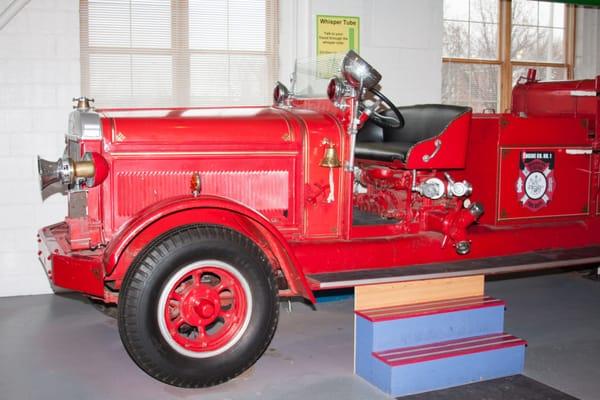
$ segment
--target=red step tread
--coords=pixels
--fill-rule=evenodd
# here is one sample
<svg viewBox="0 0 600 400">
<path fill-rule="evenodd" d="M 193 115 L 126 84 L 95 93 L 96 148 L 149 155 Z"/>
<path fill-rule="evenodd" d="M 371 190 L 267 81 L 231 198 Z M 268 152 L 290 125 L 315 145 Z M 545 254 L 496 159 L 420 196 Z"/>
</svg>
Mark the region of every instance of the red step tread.
<svg viewBox="0 0 600 400">
<path fill-rule="evenodd" d="M 423 362 L 494 350 L 511 347 L 527 345 L 527 341 L 506 333 L 496 333 L 447 341 L 417 346 L 407 347 L 371 353 L 373 356 L 390 366 L 397 366 Z"/>
<path fill-rule="evenodd" d="M 472 297 L 466 297 L 449 300 L 443 300 L 406 305 L 382 307 L 355 311 L 355 314 L 373 322 L 416 317 L 444 313 L 474 309 L 499 306 L 506 306 L 504 301 L 487 296 L 476 296 Z"/>
</svg>

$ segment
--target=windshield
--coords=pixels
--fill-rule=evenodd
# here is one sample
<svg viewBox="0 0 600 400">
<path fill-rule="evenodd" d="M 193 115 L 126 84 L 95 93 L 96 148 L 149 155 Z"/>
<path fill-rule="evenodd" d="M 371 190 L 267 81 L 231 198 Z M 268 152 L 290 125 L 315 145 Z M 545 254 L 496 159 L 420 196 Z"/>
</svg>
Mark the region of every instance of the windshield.
<svg viewBox="0 0 600 400">
<path fill-rule="evenodd" d="M 327 86 L 331 78 L 335 76 L 340 76 L 340 66 L 346 53 L 333 53 L 310 58 L 300 59 L 296 60 L 295 69 L 293 75 L 292 92 L 295 97 L 306 98 L 327 97 Z"/>
</svg>

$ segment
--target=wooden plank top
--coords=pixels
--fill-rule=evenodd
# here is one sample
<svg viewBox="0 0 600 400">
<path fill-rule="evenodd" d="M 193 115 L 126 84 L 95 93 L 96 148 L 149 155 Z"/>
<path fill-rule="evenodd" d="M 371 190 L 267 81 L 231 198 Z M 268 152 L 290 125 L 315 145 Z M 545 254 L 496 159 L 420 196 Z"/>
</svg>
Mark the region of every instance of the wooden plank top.
<svg viewBox="0 0 600 400">
<path fill-rule="evenodd" d="M 359 286 L 355 287 L 355 310 L 359 311 L 381 307 L 387 307 L 421 303 L 425 302 L 447 300 L 459 298 L 484 295 L 484 279 L 483 275 L 453 278 L 431 279 L 402 282 L 382 284 Z"/>
</svg>

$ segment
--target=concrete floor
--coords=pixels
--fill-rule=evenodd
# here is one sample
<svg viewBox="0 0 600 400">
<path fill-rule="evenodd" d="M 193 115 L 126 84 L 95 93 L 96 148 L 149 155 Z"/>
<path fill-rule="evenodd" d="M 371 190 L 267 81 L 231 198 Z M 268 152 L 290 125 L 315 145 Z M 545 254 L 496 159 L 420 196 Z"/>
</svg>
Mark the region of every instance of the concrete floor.
<svg viewBox="0 0 600 400">
<path fill-rule="evenodd" d="M 199 390 L 179 389 L 162 384 L 145 375 L 129 358 L 120 343 L 115 320 L 105 316 L 79 296 L 41 295 L 0 299 L 0 399 L 185 399 L 315 399 L 388 399 L 385 395 L 353 374 L 353 320 L 351 300 L 318 304 L 316 312 L 302 303 L 295 303 L 291 314 L 282 306 L 279 328 L 269 349 L 256 365 L 235 380 L 214 388 Z M 487 293 L 507 301 L 506 331 L 529 340 L 526 358 L 526 375 L 581 399 L 597 400 L 600 396 L 600 283 L 583 279 L 578 272 L 487 282 Z"/>
</svg>

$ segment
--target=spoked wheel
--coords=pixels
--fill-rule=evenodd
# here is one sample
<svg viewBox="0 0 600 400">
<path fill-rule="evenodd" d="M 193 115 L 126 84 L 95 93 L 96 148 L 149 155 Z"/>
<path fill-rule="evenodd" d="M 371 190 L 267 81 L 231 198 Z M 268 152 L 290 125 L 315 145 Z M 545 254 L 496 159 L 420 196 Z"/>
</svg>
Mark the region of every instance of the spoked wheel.
<svg viewBox="0 0 600 400">
<path fill-rule="evenodd" d="M 166 341 L 175 349 L 184 355 L 200 358 L 209 357 L 222 353 L 235 344 L 249 323 L 252 305 L 252 297 L 248 284 L 244 278 L 232 265 L 216 260 L 205 260 L 185 266 L 169 279 L 162 292 L 158 305 L 158 320 L 161 333 Z"/>
<path fill-rule="evenodd" d="M 262 354 L 272 339 L 278 320 L 277 292 L 272 268 L 261 250 L 252 241 L 235 231 L 218 226 L 192 225 L 172 231 L 156 239 L 135 260 L 128 272 L 121 288 L 119 310 L 119 328 L 122 340 L 132 359 L 149 375 L 168 384 L 183 387 L 201 387 L 219 384 L 236 376 L 251 366 Z"/>
</svg>

